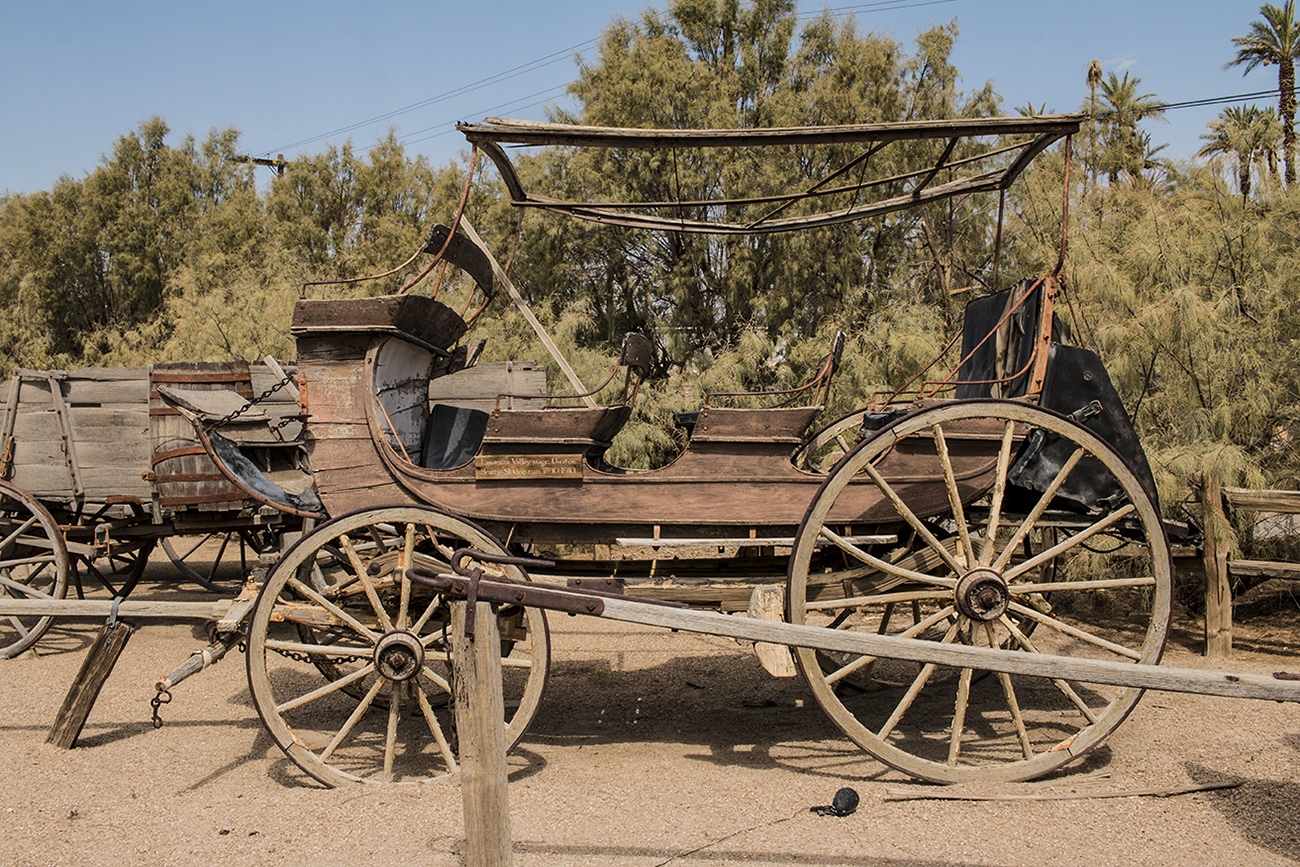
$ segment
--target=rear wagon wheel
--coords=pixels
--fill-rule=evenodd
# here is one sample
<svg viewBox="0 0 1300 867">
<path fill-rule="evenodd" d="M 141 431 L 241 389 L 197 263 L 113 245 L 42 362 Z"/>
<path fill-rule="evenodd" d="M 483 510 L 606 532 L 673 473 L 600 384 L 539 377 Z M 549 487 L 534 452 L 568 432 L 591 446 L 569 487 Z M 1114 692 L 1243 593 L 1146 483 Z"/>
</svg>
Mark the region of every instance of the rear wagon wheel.
<svg viewBox="0 0 1300 867">
<path fill-rule="evenodd" d="M 1136 476 L 1111 448 L 1081 425 L 1029 405 L 1006 401 L 973 401 L 943 405 L 908 416 L 854 448 L 822 486 L 804 518 L 790 562 L 787 613 L 791 622 L 889 634 L 923 640 L 1148 664 L 1160 661 L 1171 614 L 1172 563 L 1157 509 Z M 1137 704 L 1142 690 L 1054 679 L 864 657 L 827 656 L 802 648 L 795 655 L 817 701 L 848 737 L 891 767 L 933 782 L 1031 780 L 1075 760 L 1103 741 Z M 887 504 L 893 527 L 918 539 L 912 546 L 860 546 L 851 542 L 836 504 L 867 485 Z M 1001 432 L 982 445 L 996 461 L 976 496 L 958 493 L 956 461 L 966 433 L 973 429 Z M 914 454 L 924 447 L 931 456 L 930 479 L 923 484 L 888 479 L 887 459 L 902 443 Z M 1084 482 L 1109 496 L 1087 507 L 1067 498 Z M 1053 455 L 1048 472 L 1027 473 L 1032 453 Z M 876 688 L 867 693 L 849 686 L 866 675 Z"/>
</svg>

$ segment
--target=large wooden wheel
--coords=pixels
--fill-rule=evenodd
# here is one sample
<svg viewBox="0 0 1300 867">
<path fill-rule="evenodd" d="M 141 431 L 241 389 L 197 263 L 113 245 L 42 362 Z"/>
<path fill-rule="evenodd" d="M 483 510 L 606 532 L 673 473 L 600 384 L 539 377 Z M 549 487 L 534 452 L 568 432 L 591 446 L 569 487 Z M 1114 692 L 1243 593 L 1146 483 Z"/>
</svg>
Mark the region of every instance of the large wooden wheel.
<svg viewBox="0 0 1300 867">
<path fill-rule="evenodd" d="M 1030 405 L 1008 401 L 950 403 L 911 414 L 853 448 L 819 490 L 802 523 L 788 569 L 787 614 L 791 622 L 909 637 L 920 640 L 1154 664 L 1162 653 L 1171 613 L 1171 560 L 1156 505 L 1121 457 L 1083 426 Z M 1009 781 L 1035 778 L 1075 760 L 1102 742 L 1136 705 L 1142 691 L 1054 679 L 864 657 L 833 656 L 802 648 L 795 655 L 816 699 L 848 737 L 890 766 L 931 782 Z M 861 505 L 862 485 L 878 497 L 872 526 L 892 529 L 900 543 L 867 547 L 846 540 L 859 529 L 844 511 L 850 499 Z M 888 479 L 891 453 L 928 454 L 931 472 Z M 988 457 L 977 477 L 963 477 L 958 457 L 984 449 Z"/>
<path fill-rule="evenodd" d="M 67 592 L 70 560 L 60 527 L 46 508 L 22 490 L 0 481 L 0 585 L 9 599 L 51 600 L 64 598 Z M 53 616 L 33 616 L 7 615 L 0 618 L 0 658 L 12 658 L 30 648 L 45 632 L 53 621 Z"/>
<path fill-rule="evenodd" d="M 449 658 L 450 607 L 442 596 L 405 578 L 411 565 L 449 572 L 452 552 L 463 547 L 504 554 L 502 546 L 481 528 L 428 507 L 395 506 L 350 513 L 323 524 L 290 548 L 269 574 L 250 617 L 247 660 L 249 683 L 255 706 L 273 739 L 299 767 L 321 782 L 334 786 L 357 781 L 376 782 L 420 780 L 457 770 L 455 734 L 450 703 L 453 674 Z M 544 614 L 538 609 L 503 606 L 498 615 L 503 641 L 503 689 L 508 747 L 518 742 L 537 711 L 549 666 L 549 637 Z M 486 572 L 521 578 L 516 569 L 483 564 Z"/>
</svg>

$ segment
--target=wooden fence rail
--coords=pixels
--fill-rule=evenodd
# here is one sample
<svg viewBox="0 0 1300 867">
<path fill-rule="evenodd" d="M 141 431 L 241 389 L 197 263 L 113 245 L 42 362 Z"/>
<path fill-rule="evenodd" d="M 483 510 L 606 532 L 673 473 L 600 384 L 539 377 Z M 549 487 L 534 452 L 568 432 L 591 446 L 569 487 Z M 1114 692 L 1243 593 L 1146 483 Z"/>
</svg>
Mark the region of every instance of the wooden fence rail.
<svg viewBox="0 0 1300 867">
<path fill-rule="evenodd" d="M 1258 490 L 1222 487 L 1212 478 L 1200 485 L 1200 497 L 1204 513 L 1205 536 L 1202 556 L 1206 580 L 1206 612 L 1205 617 L 1206 657 L 1229 658 L 1232 648 L 1232 617 L 1231 576 L 1274 578 L 1300 581 L 1300 563 L 1230 559 L 1232 538 L 1225 506 L 1253 511 L 1284 514 L 1300 514 L 1300 491 L 1280 490 Z"/>
</svg>

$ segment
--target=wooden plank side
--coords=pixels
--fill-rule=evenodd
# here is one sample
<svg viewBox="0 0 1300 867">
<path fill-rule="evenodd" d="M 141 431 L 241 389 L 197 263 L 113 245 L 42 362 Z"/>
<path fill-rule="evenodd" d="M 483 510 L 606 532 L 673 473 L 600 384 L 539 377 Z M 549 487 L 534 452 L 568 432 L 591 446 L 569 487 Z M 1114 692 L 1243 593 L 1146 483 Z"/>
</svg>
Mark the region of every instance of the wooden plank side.
<svg viewBox="0 0 1300 867">
<path fill-rule="evenodd" d="M 136 404 L 143 406 L 147 403 L 149 392 L 149 381 L 143 373 L 139 379 L 101 380 L 70 377 L 62 382 L 62 388 L 66 402 L 74 405 Z"/>
<path fill-rule="evenodd" d="M 114 408 L 79 406 L 70 409 L 73 435 L 79 449 L 85 444 L 91 444 L 127 440 L 137 443 L 142 453 L 149 454 L 149 416 L 146 404 L 142 403 L 134 411 L 125 411 Z"/>
<path fill-rule="evenodd" d="M 82 468 L 82 482 L 86 497 L 91 500 L 102 500 L 107 497 L 127 496 L 148 500 L 152 491 L 148 482 L 141 477 L 141 471 L 129 470 L 121 466 L 93 466 Z M 72 497 L 71 481 L 67 471 L 61 464 L 38 464 L 16 464 L 8 481 L 32 495 L 41 498 L 64 499 Z"/>
</svg>

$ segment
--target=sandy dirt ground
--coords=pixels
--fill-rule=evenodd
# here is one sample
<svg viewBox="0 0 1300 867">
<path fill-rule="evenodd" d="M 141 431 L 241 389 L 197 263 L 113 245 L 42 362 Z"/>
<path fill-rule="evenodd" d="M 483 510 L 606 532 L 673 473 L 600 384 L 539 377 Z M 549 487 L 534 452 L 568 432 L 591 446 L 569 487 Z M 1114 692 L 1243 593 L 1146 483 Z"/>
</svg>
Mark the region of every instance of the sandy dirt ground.
<svg viewBox="0 0 1300 867">
<path fill-rule="evenodd" d="M 536 723 L 510 757 L 510 801 L 515 865 L 889 865 L 1050 865 L 1291 864 L 1300 858 L 1300 719 L 1297 706 L 1149 692 L 1130 719 L 1085 760 L 1041 782 L 1000 786 L 995 793 L 1036 799 L 962 801 L 901 798 L 898 788 L 918 788 L 853 747 L 822 715 L 801 680 L 768 677 L 750 651 L 727 639 L 685 635 L 582 618 L 552 619 L 553 672 Z M 95 706 L 76 748 L 64 751 L 45 744 L 48 729 L 99 625 L 56 627 L 33 654 L 0 664 L 0 865 L 75 865 L 432 865 L 465 863 L 459 789 L 443 782 L 322 788 L 287 759 L 264 731 L 249 698 L 243 659 L 236 654 L 179 686 L 158 730 L 149 723 L 154 683 L 205 643 L 201 626 L 153 622 L 136 631 Z M 1166 658 L 1167 664 L 1258 673 L 1299 669 L 1300 623 L 1294 600 L 1280 610 L 1241 611 L 1235 659 L 1215 663 L 1199 658 L 1198 623 L 1182 616 Z M 1044 795 L 1120 793 L 1232 782 L 1236 787 L 1181 795 L 1042 799 Z M 860 808 L 847 818 L 810 813 L 846 785 L 861 793 Z M 165 581 L 142 587 L 139 598 L 211 599 L 201 590 Z"/>
</svg>

